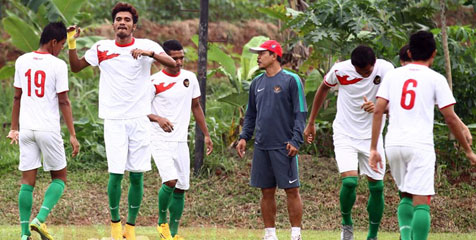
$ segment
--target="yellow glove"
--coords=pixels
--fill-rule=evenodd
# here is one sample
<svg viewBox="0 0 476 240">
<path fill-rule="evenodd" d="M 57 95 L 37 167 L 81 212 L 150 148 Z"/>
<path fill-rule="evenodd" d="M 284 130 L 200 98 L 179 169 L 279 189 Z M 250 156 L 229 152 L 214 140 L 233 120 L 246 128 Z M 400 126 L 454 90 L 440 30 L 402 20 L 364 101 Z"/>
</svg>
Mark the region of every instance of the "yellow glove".
<svg viewBox="0 0 476 240">
<path fill-rule="evenodd" d="M 76 33 L 76 29 L 72 30 L 74 31 L 68 31 L 67 34 L 67 39 L 68 49 L 76 49 L 76 38 L 74 36 Z"/>
</svg>

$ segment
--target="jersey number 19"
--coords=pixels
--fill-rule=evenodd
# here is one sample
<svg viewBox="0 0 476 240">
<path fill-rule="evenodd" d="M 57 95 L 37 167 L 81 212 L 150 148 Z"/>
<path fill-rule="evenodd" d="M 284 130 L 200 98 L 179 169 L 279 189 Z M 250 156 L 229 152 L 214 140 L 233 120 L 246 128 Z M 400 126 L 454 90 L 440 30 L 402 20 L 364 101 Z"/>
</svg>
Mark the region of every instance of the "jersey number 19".
<svg viewBox="0 0 476 240">
<path fill-rule="evenodd" d="M 35 94 L 40 98 L 44 96 L 45 92 L 45 82 L 46 76 L 45 72 L 41 70 L 37 70 L 34 74 L 34 83 L 37 89 L 35 90 Z M 31 80 L 31 69 L 27 69 L 29 70 L 25 73 L 25 75 L 28 79 L 28 96 L 31 96 L 32 85 Z"/>
</svg>

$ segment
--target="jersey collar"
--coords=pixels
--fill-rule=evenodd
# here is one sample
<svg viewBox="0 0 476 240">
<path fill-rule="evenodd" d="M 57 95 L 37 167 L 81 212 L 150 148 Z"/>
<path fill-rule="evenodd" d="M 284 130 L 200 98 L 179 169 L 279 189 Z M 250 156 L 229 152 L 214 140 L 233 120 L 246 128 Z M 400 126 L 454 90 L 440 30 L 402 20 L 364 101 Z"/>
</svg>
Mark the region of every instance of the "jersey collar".
<svg viewBox="0 0 476 240">
<path fill-rule="evenodd" d="M 127 47 L 133 45 L 135 43 L 135 39 L 133 36 L 132 39 L 130 43 L 124 44 L 119 44 L 116 40 L 115 42 L 116 46 L 121 47 Z"/>
<path fill-rule="evenodd" d="M 172 77 L 176 77 L 180 75 L 180 70 L 177 74 L 173 74 L 169 73 L 164 69 L 161 71 L 168 76 Z"/>
</svg>

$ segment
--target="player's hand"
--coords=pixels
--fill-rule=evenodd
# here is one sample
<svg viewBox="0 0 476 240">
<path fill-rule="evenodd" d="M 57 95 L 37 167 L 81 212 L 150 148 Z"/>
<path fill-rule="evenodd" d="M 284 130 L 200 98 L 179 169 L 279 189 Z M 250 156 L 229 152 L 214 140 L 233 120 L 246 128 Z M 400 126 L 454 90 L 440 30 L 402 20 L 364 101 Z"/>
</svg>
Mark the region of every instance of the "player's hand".
<svg viewBox="0 0 476 240">
<path fill-rule="evenodd" d="M 381 157 L 377 150 L 372 150 L 370 151 L 369 164 L 370 166 L 373 171 L 380 173 L 380 169 L 383 169 L 383 165 Z"/>
<path fill-rule="evenodd" d="M 150 56 L 148 57 L 152 56 L 153 52 L 154 51 L 148 51 L 140 49 L 136 49 L 138 48 L 131 50 L 131 53 L 134 59 L 138 59 L 141 56 Z"/>
<path fill-rule="evenodd" d="M 11 140 L 10 144 L 14 144 L 12 143 L 18 144 L 19 136 L 19 131 L 17 130 L 10 130 L 7 136 L 7 138 L 11 139 Z"/>
<path fill-rule="evenodd" d="M 246 141 L 244 139 L 240 139 L 236 147 L 237 152 L 239 157 L 242 158 L 245 154 L 246 145 Z"/>
<path fill-rule="evenodd" d="M 80 148 L 80 145 L 76 137 L 77 136 L 70 136 L 70 142 L 73 149 L 72 156 L 72 157 L 76 157 L 79 152 Z"/>
<path fill-rule="evenodd" d="M 292 144 L 288 143 L 286 147 L 286 148 L 288 151 L 288 155 L 289 157 L 293 157 L 296 156 L 297 152 L 298 154 L 298 149 L 294 146 Z"/>
<path fill-rule="evenodd" d="M 471 164 L 471 165 L 476 166 L 476 154 L 472 151 L 468 151 L 470 152 L 466 152 L 466 156 L 469 160 Z"/>
<path fill-rule="evenodd" d="M 207 150 L 206 155 L 207 153 L 207 156 L 211 154 L 213 151 L 213 143 L 210 137 L 211 136 L 205 136 L 205 138 L 204 139 Z"/>
<path fill-rule="evenodd" d="M 303 135 L 304 133 L 304 141 L 309 144 L 310 144 L 314 141 L 316 133 L 315 129 L 314 122 L 310 122 L 306 127 L 304 130 Z"/>
<path fill-rule="evenodd" d="M 167 118 L 163 118 L 158 116 L 153 120 L 157 122 L 162 129 L 166 132 L 172 132 L 174 130 L 173 125 Z"/>
<path fill-rule="evenodd" d="M 373 113 L 375 109 L 374 103 L 370 101 L 369 102 L 366 96 L 363 97 L 364 101 L 363 105 L 360 107 L 365 111 L 369 113 Z"/>
<path fill-rule="evenodd" d="M 68 49 L 76 49 L 76 40 L 79 36 L 80 35 L 81 29 L 75 25 L 71 26 L 70 25 L 67 29 L 67 39 Z"/>
</svg>

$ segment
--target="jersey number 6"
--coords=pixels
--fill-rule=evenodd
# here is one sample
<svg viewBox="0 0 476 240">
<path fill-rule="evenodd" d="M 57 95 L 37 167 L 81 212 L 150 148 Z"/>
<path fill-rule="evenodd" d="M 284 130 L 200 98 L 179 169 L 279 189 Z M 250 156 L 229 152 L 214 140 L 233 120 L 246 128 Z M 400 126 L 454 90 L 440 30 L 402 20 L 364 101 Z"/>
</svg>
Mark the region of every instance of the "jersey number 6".
<svg viewBox="0 0 476 240">
<path fill-rule="evenodd" d="M 406 109 L 407 110 L 411 110 L 414 106 L 416 94 L 414 90 L 409 90 L 408 88 L 411 83 L 415 89 L 417 86 L 417 81 L 413 79 L 409 79 L 404 82 L 404 83 L 402 91 L 401 104 L 402 108 Z M 409 100 L 407 105 L 407 103 L 407 96 L 409 96 Z"/>
<path fill-rule="evenodd" d="M 46 75 L 44 71 L 40 70 L 39 70 L 34 73 L 34 83 L 37 89 L 35 91 L 36 95 L 40 98 L 44 96 L 45 92 L 45 83 Z M 31 81 L 31 69 L 29 69 L 25 74 L 25 75 L 28 79 L 28 96 L 31 96 L 31 90 L 32 86 Z"/>
</svg>

